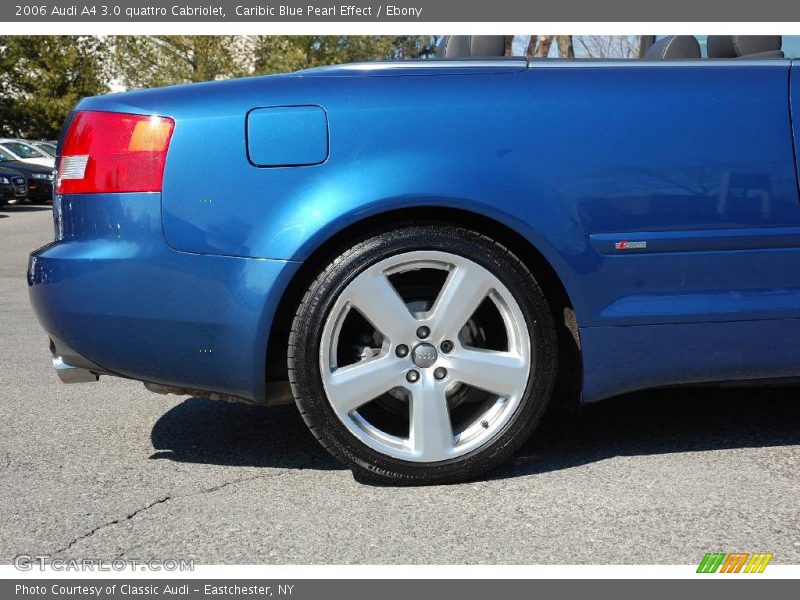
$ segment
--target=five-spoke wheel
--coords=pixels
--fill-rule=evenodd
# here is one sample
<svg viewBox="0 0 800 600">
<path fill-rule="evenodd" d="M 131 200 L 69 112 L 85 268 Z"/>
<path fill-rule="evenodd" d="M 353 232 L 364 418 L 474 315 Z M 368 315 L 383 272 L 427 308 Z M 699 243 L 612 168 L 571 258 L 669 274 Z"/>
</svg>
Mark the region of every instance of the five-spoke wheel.
<svg viewBox="0 0 800 600">
<path fill-rule="evenodd" d="M 530 368 L 530 340 L 525 320 L 519 305 L 503 283 L 487 269 L 467 258 L 442 251 L 410 251 L 387 258 L 360 272 L 338 297 L 323 327 L 319 366 L 328 400 L 341 421 L 353 435 L 379 452 L 401 459 L 420 462 L 441 461 L 468 453 L 494 436 L 511 417 L 525 392 Z M 410 405 L 407 437 L 396 435 L 379 427 L 360 409 L 387 394 L 405 398 Z M 478 345 L 470 333 L 476 327 L 489 326 L 478 318 L 470 328 L 471 321 L 481 307 L 491 312 L 485 320 L 495 317 L 496 336 L 505 338 L 505 347 L 498 349 Z M 465 396 L 464 386 L 475 388 L 482 401 L 456 425 L 450 418 L 455 399 Z M 356 338 L 372 340 L 356 362 L 348 362 L 347 346 L 355 333 Z M 357 311 L 358 332 L 348 331 L 350 312 Z M 404 277 L 415 292 L 405 294 Z"/>
<path fill-rule="evenodd" d="M 351 466 L 392 482 L 415 483 L 450 481 L 472 476 L 490 467 L 514 450 L 536 424 L 550 394 L 555 368 L 555 337 L 548 307 L 534 279 L 520 261 L 501 246 L 470 231 L 453 228 L 416 226 L 385 233 L 360 243 L 333 262 L 313 283 L 295 318 L 289 354 L 290 373 L 297 402 L 312 431 L 328 449 Z"/>
</svg>

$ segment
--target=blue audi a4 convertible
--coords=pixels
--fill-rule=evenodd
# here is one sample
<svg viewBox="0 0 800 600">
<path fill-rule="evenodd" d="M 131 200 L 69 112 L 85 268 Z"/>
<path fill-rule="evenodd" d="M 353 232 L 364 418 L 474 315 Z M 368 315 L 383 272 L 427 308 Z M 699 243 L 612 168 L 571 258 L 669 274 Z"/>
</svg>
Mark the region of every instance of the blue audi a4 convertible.
<svg viewBox="0 0 800 600">
<path fill-rule="evenodd" d="M 130 92 L 85 99 L 72 111 L 61 135 L 54 205 L 55 241 L 31 254 L 28 273 L 30 298 L 50 341 L 54 366 L 64 382 L 96 381 L 101 374 L 135 379 L 158 391 L 270 405 L 292 397 L 311 431 L 326 449 L 361 475 L 398 484 L 445 483 L 474 477 L 506 459 L 527 439 L 550 402 L 592 402 L 639 389 L 699 383 L 787 382 L 800 377 L 800 205 L 796 148 L 800 142 L 800 64 L 783 57 L 781 36 L 710 36 L 703 54 L 696 38 L 678 35 L 658 40 L 643 61 L 538 61 L 502 57 L 503 37 L 453 37 L 446 39 L 441 60 L 344 65 L 273 76 Z"/>
</svg>

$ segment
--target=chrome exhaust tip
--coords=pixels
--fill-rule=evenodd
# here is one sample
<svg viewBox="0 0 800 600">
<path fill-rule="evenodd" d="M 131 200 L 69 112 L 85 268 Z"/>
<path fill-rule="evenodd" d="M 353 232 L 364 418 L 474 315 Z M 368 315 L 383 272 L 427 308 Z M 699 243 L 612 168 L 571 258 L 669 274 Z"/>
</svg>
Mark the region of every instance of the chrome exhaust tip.
<svg viewBox="0 0 800 600">
<path fill-rule="evenodd" d="M 55 356 L 52 360 L 54 369 L 62 382 L 67 384 L 76 383 L 96 382 L 100 378 L 97 374 L 85 368 L 77 367 L 65 362 L 61 356 Z"/>
</svg>

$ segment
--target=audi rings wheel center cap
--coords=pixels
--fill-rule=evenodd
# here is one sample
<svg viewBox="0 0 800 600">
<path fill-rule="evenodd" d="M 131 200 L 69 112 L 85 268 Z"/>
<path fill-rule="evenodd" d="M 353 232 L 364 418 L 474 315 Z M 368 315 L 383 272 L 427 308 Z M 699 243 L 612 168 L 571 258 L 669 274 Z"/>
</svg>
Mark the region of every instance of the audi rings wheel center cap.
<svg viewBox="0 0 800 600">
<path fill-rule="evenodd" d="M 412 353 L 412 359 L 415 365 L 420 368 L 426 368 L 431 366 L 438 360 L 438 353 L 436 349 L 433 345 L 426 343 L 421 343 L 415 347 Z"/>
</svg>

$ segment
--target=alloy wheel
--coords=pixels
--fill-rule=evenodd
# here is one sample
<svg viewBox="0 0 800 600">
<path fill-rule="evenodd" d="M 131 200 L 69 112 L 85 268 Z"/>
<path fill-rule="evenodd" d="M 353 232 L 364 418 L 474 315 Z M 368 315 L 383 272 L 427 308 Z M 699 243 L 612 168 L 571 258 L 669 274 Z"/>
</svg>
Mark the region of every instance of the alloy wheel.
<svg viewBox="0 0 800 600">
<path fill-rule="evenodd" d="M 514 297 L 497 277 L 478 263 L 459 255 L 441 251 L 410 251 L 382 260 L 358 273 L 344 288 L 332 306 L 323 327 L 319 357 L 322 381 L 329 404 L 350 433 L 378 452 L 401 460 L 429 463 L 460 457 L 491 442 L 511 419 L 524 396 L 530 375 L 532 344 L 523 313 Z"/>
</svg>

